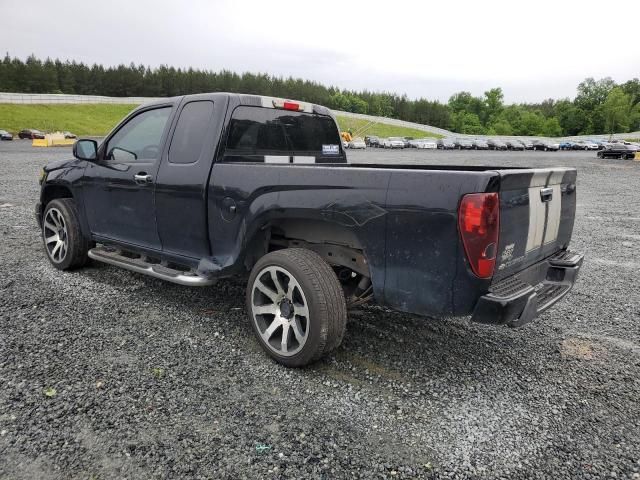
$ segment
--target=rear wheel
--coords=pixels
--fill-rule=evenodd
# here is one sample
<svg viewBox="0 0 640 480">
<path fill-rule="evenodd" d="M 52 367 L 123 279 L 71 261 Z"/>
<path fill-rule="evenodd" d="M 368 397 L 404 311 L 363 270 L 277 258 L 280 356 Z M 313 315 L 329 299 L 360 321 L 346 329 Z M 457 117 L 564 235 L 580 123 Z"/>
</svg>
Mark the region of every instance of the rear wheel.
<svg viewBox="0 0 640 480">
<path fill-rule="evenodd" d="M 347 314 L 344 292 L 333 269 L 317 254 L 309 250 L 292 248 L 271 252 L 260 259 L 253 268 L 249 279 L 246 299 L 247 309 L 254 332 L 263 349 L 278 362 L 289 367 L 300 367 L 314 362 L 341 344 L 345 330 Z"/>
<path fill-rule="evenodd" d="M 62 270 L 68 270 L 82 266 L 87 262 L 88 256 L 89 243 L 82 233 L 80 227 L 79 218 L 74 200 L 69 198 L 55 199 L 48 203 L 43 214 L 42 234 L 45 250 L 52 265 L 56 268 Z"/>
</svg>

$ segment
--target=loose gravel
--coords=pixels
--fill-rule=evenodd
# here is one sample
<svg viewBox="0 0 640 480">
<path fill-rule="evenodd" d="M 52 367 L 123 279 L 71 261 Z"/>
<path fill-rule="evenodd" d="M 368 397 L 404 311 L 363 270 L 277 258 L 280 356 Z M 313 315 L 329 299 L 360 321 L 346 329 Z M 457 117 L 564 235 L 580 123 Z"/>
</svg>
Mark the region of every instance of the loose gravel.
<svg viewBox="0 0 640 480">
<path fill-rule="evenodd" d="M 71 273 L 57 272 L 46 261 L 32 211 L 38 195 L 37 172 L 48 160 L 69 157 L 69 149 L 34 149 L 26 141 L 0 142 L 0 479 L 243 478 L 640 478 L 640 162 L 597 160 L 594 152 L 487 152 L 373 151 L 348 153 L 352 162 L 575 166 L 579 169 L 577 217 L 572 248 L 586 252 L 586 261 L 574 291 L 537 321 L 518 330 L 473 324 L 466 319 L 419 318 L 370 305 L 351 312 L 344 343 L 334 354 L 308 369 L 289 370 L 269 360 L 254 340 L 243 307 L 243 280 L 225 281 L 207 289 L 190 289 L 99 264 Z"/>
</svg>

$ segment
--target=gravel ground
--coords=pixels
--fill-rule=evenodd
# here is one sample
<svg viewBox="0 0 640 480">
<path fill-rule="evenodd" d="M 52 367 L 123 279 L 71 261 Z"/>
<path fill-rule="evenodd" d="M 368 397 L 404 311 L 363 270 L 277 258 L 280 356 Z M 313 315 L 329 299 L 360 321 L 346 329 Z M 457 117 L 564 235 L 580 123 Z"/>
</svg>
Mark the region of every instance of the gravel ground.
<svg viewBox="0 0 640 480">
<path fill-rule="evenodd" d="M 32 212 L 38 193 L 37 172 L 48 160 L 69 157 L 69 149 L 33 149 L 28 142 L 0 142 L 0 478 L 87 479 L 154 478 L 640 478 L 640 255 L 640 162 L 596 160 L 594 153 L 375 151 L 349 153 L 352 162 L 420 162 L 541 166 L 564 165 L 579 167 L 577 219 L 572 247 L 588 254 L 575 290 L 537 321 L 519 330 L 472 324 L 466 319 L 421 319 L 372 306 L 351 312 L 345 341 L 335 354 L 310 368 L 289 371 L 269 360 L 253 339 L 243 308 L 244 284 L 227 280 L 209 289 L 190 289 L 98 264 L 73 273 L 58 273 L 46 261 Z"/>
</svg>

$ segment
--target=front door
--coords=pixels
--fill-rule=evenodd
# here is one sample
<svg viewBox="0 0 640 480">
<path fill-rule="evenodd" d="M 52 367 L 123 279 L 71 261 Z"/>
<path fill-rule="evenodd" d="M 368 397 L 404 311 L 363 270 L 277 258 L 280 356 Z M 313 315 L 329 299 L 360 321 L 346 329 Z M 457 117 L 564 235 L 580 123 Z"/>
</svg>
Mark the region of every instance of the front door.
<svg viewBox="0 0 640 480">
<path fill-rule="evenodd" d="M 88 164 L 85 170 L 83 187 L 85 207 L 92 235 L 150 249 L 161 250 L 161 245 L 157 229 L 154 202 L 154 184 L 172 110 L 172 106 L 161 106 L 142 111 L 131 118 L 118 129 L 106 142 L 100 150 L 99 159 Z"/>
</svg>

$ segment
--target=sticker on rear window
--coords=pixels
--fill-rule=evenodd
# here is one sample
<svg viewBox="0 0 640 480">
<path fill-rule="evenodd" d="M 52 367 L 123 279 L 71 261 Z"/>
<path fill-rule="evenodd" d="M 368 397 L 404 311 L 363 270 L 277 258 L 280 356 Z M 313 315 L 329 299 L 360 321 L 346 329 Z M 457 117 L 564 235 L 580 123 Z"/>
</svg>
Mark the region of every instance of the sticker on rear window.
<svg viewBox="0 0 640 480">
<path fill-rule="evenodd" d="M 335 144 L 323 144 L 322 147 L 322 153 L 326 155 L 335 155 L 339 154 L 339 145 Z"/>
</svg>

